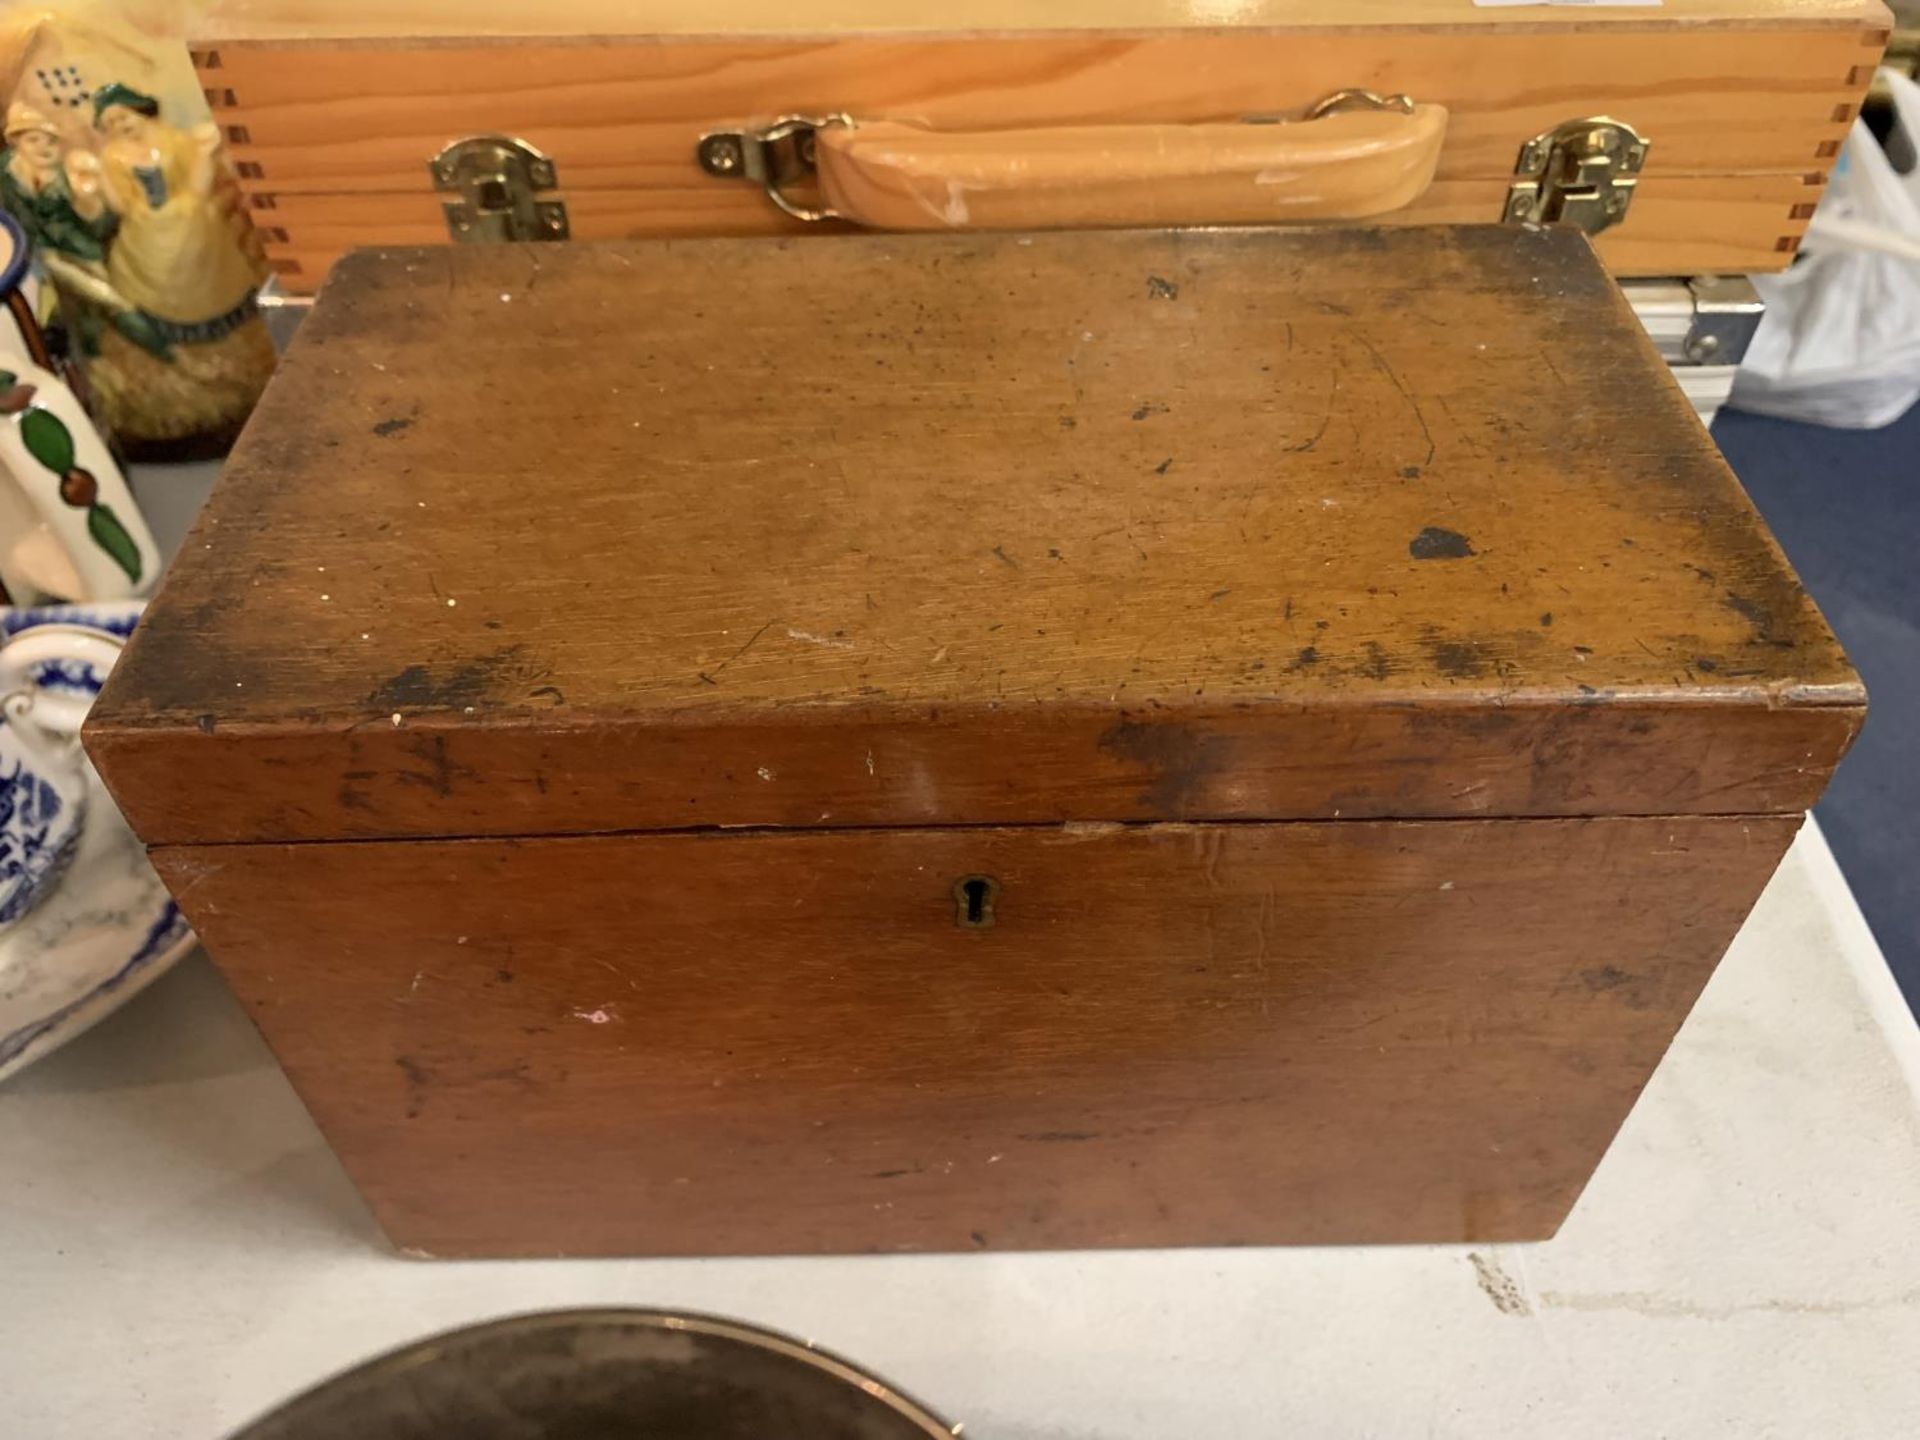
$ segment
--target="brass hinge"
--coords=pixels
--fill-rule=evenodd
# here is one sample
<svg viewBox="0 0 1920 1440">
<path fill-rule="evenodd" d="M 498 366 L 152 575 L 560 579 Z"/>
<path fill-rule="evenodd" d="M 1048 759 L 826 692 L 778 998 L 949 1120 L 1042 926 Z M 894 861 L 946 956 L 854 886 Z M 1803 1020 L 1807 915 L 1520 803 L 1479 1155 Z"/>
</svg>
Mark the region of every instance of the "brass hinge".
<svg viewBox="0 0 1920 1440">
<path fill-rule="evenodd" d="M 502 135 L 468 137 L 450 144 L 428 164 L 436 191 L 461 196 L 442 204 L 451 240 L 461 244 L 512 241 L 565 240 L 570 232 L 565 202 L 539 198 L 539 192 L 554 190 L 558 179 L 552 159 L 524 141 Z"/>
<path fill-rule="evenodd" d="M 809 181 L 815 170 L 814 142 L 816 131 L 832 126 L 851 126 L 853 120 L 843 113 L 818 116 L 785 115 L 763 128 L 709 133 L 701 137 L 697 149 L 698 162 L 706 173 L 717 178 L 739 178 L 760 185 L 768 199 L 782 211 L 799 220 L 816 221 L 840 218 L 830 207 L 803 203 L 788 192 L 793 185 Z"/>
<path fill-rule="evenodd" d="M 1651 143 L 1626 123 L 1599 115 L 1567 121 L 1522 145 L 1503 214 L 1506 221 L 1572 225 L 1592 235 L 1624 220 Z"/>
</svg>

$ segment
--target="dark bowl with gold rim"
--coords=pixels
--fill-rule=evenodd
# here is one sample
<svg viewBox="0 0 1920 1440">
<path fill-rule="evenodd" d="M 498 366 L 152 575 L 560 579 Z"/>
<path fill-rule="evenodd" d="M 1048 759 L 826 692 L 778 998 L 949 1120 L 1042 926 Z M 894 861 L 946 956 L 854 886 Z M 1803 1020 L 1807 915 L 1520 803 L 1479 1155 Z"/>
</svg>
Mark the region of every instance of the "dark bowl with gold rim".
<svg viewBox="0 0 1920 1440">
<path fill-rule="evenodd" d="M 951 1440 L 960 1430 L 860 1367 L 798 1339 L 733 1320 L 695 1314 L 619 1308 L 549 1312 L 502 1319 L 423 1340 L 358 1366 L 303 1394 L 236 1434 L 234 1440 L 620 1440 Z"/>
</svg>

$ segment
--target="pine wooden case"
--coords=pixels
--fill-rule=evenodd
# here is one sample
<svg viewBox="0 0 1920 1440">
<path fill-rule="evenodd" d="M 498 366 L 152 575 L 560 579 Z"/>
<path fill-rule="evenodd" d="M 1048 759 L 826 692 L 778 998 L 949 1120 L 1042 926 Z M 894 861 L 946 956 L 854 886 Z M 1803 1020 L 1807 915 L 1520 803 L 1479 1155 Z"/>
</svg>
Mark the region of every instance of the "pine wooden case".
<svg viewBox="0 0 1920 1440">
<path fill-rule="evenodd" d="M 1599 235 L 1599 253 L 1617 276 L 1763 272 L 1788 265 L 1890 32 L 1880 0 L 1670 0 L 1659 8 L 1479 8 L 1460 0 L 1379 0 L 1206 7 L 1175 0 L 1121 0 L 1042 6 L 983 0 L 937 10 L 864 0 L 811 7 L 654 5 L 640 34 L 630 6 L 592 0 L 542 7 L 414 1 L 336 21 L 308 6 L 214 0 L 195 21 L 194 59 L 284 286 L 309 291 L 351 245 L 445 243 L 450 231 L 428 165 L 452 140 L 483 134 L 522 139 L 551 158 L 574 238 L 777 233 L 801 228 L 748 183 L 705 175 L 695 157 L 701 136 L 800 112 L 924 126 L 942 141 L 1077 126 L 1085 165 L 1127 170 L 1140 146 L 1163 147 L 1182 126 L 1300 116 L 1330 93 L 1355 88 L 1410 97 L 1445 112 L 1444 143 L 1413 198 L 1389 189 L 1342 216 L 1405 224 L 1491 223 L 1504 216 L 1521 146 L 1556 125 L 1590 116 L 1623 120 L 1652 143 L 1625 220 Z M 934 215 L 895 205 L 876 213 L 925 223 L 1052 224 L 1243 222 L 1253 216 L 1206 196 L 1147 215 L 1110 193 L 1069 209 L 1015 209 L 1007 222 L 947 202 L 970 182 L 936 173 Z M 1270 183 L 1290 166 L 1255 173 Z"/>
</svg>

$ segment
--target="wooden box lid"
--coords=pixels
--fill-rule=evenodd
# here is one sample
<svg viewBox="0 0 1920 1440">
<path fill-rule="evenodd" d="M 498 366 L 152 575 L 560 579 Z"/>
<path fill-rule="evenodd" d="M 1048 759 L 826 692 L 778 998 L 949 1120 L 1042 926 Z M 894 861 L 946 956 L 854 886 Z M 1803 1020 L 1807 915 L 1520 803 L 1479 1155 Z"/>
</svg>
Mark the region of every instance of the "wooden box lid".
<svg viewBox="0 0 1920 1440">
<path fill-rule="evenodd" d="M 1809 805 L 1859 724 L 1865 695 L 1837 644 L 1582 237 L 1560 231 L 1451 228 L 667 242 L 360 252 L 341 265 L 305 324 L 87 727 L 89 751 L 148 843 L 564 833 L 684 827 L 1779 812 Z"/>
</svg>

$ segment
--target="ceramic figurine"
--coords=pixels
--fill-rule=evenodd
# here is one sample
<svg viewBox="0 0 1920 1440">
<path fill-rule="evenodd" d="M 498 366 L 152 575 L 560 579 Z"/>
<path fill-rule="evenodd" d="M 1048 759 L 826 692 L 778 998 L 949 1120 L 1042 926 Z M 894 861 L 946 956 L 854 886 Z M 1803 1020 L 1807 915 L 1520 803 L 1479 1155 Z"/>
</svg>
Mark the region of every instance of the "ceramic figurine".
<svg viewBox="0 0 1920 1440">
<path fill-rule="evenodd" d="M 58 130 L 46 115 L 23 101 L 13 101 L 7 109 L 5 126 L 6 162 L 0 169 L 0 203 L 21 224 L 33 246 L 67 255 L 83 264 L 98 265 L 105 260 L 105 241 L 114 228 L 97 196 L 97 186 L 86 187 L 81 204 L 76 206 L 73 180 L 67 164 L 80 162 L 80 154 L 63 155 Z"/>
<path fill-rule="evenodd" d="M 93 601 L 138 595 L 151 588 L 159 567 L 158 550 L 109 449 L 94 429 L 82 404 L 51 368 L 45 341 L 17 286 L 25 265 L 25 238 L 12 218 L 0 215 L 0 295 L 5 297 L 12 334 L 0 329 L 0 585 L 13 600 L 30 601 L 42 598 Z"/>
<path fill-rule="evenodd" d="M 57 300 L 69 351 L 85 370 L 91 410 L 131 459 L 186 459 L 219 455 L 230 446 L 271 371 L 276 353 L 255 301 L 268 269 L 224 161 L 219 130 L 207 122 L 184 128 L 168 121 L 160 98 L 107 69 L 129 63 L 130 55 L 93 42 L 77 21 L 40 13 L 0 37 L 12 50 L 15 91 L 6 116 L 6 150 L 0 153 L 0 203 L 26 230 Z"/>
</svg>

